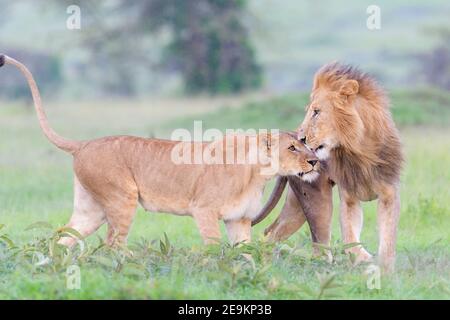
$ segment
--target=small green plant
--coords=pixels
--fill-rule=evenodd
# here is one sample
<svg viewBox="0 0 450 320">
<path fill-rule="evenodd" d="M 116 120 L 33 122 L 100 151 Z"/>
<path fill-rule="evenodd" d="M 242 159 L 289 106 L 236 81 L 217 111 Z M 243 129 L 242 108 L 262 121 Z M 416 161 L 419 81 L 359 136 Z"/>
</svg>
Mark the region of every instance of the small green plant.
<svg viewBox="0 0 450 320">
<path fill-rule="evenodd" d="M 173 249 L 168 238 L 166 233 L 164 233 L 164 240 L 160 240 L 160 250 L 162 255 L 166 257 L 170 255 L 172 253 L 172 249 Z"/>
<path fill-rule="evenodd" d="M 0 243 L 1 243 L 7 246 L 7 248 L 11 249 L 15 248 L 15 244 L 14 243 L 6 233 L 1 233 L 0 234 Z M 0 224 L 0 232 L 3 231 L 2 230 L 5 226 L 4 224 Z"/>
<path fill-rule="evenodd" d="M 339 262 L 343 262 L 348 261 L 352 264 L 354 264 L 356 258 L 354 253 L 348 250 L 354 247 L 364 245 L 361 243 L 347 243 L 347 244 L 340 242 L 335 242 L 333 245 L 329 246 L 317 243 L 313 245 L 320 250 L 322 256 L 328 256 L 328 252 L 333 260 L 331 262 L 335 264 Z"/>
<path fill-rule="evenodd" d="M 13 241 L 4 233 L 0 233 L 0 284 L 7 279 L 14 279 L 18 273 L 30 287 L 38 286 L 55 298 L 75 297 L 120 298 L 211 298 L 203 292 L 222 292 L 214 298 L 234 298 L 251 296 L 256 298 L 271 299 L 279 298 L 320 299 L 347 298 L 351 292 L 373 298 L 382 297 L 383 291 L 371 292 L 365 285 L 364 267 L 353 267 L 349 255 L 344 251 L 359 244 L 345 245 L 337 241 L 329 247 L 323 247 L 324 253 L 331 252 L 333 256 L 332 264 L 326 259 L 314 257 L 306 237 L 301 237 L 298 242 L 288 241 L 276 244 L 264 241 L 231 245 L 227 242 L 220 242 L 213 245 L 189 248 L 175 247 L 165 232 L 160 239 L 151 240 L 144 238 L 132 242 L 128 247 L 122 246 L 108 247 L 100 237 L 86 241 L 75 231 L 68 228 L 54 228 L 49 224 L 41 222 L 30 225 L 27 229 L 32 239 L 22 244 Z M 409 275 L 425 268 L 437 270 L 442 274 L 446 267 L 445 257 L 437 261 L 433 255 L 424 256 L 406 251 L 410 263 L 407 270 Z M 65 286 L 66 270 L 75 265 L 80 269 L 82 281 L 79 291 L 68 291 Z M 66 236 L 75 237 L 78 241 L 74 247 L 68 248 L 58 244 L 59 239 Z M 433 288 L 444 294 L 448 289 L 444 278 L 432 281 Z M 0 288 L 0 297 L 8 297 L 11 293 L 6 289 L 13 283 L 5 282 Z M 429 246 L 429 250 L 440 250 L 439 241 Z M 31 298 L 40 295 L 32 289 L 28 289 Z M 199 287 L 203 291 L 194 291 Z"/>
</svg>

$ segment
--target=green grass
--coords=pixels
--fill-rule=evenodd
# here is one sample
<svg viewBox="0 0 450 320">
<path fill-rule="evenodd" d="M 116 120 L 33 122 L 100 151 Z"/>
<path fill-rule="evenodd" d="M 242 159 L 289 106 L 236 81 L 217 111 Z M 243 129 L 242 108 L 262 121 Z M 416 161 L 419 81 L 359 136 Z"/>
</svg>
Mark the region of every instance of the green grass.
<svg viewBox="0 0 450 320">
<path fill-rule="evenodd" d="M 101 241 L 94 235 L 87 239 L 87 247 L 81 256 L 78 247 L 68 253 L 51 245 L 59 235 L 55 230 L 66 223 L 72 210 L 72 178 L 70 157 L 50 145 L 41 134 L 34 113 L 19 106 L 0 104 L 0 221 L 0 236 L 5 235 L 15 243 L 10 249 L 5 237 L 0 242 L 0 298 L 7 299 L 119 299 L 199 298 L 210 299 L 305 299 L 328 298 L 361 299 L 450 299 L 450 237 L 448 231 L 450 212 L 450 161 L 449 94 L 425 90 L 414 92 L 392 92 L 393 115 L 400 126 L 407 160 L 401 181 L 402 206 L 398 242 L 397 273 L 382 279 L 380 290 L 369 290 L 366 285 L 365 266 L 352 268 L 348 257 L 341 253 L 340 233 L 338 224 L 337 197 L 335 201 L 332 248 L 336 253 L 333 265 L 311 257 L 311 244 L 308 230 L 305 226 L 284 243 L 272 244 L 263 241 L 263 230 L 277 215 L 281 207 L 281 202 L 268 219 L 253 229 L 254 244 L 232 248 L 224 243 L 216 246 L 203 247 L 192 218 L 145 212 L 139 208 L 129 239 L 132 255 L 125 249 L 113 251 L 101 246 Z M 223 108 L 204 114 L 205 110 L 186 116 L 181 109 L 169 113 L 167 106 L 150 108 L 134 107 L 132 102 L 112 109 L 109 104 L 97 104 L 93 107 L 49 109 L 51 122 L 59 132 L 71 137 L 85 137 L 126 132 L 127 123 L 132 134 L 147 136 L 153 132 L 168 136 L 168 128 L 191 127 L 194 119 L 205 120 L 205 127 L 232 128 L 272 128 L 294 129 L 300 121 L 307 95 L 300 94 L 245 104 L 241 107 Z M 377 244 L 376 217 L 376 202 L 364 203 L 364 224 L 362 240 L 369 251 L 376 252 Z M 72 264 L 79 265 L 81 272 L 81 290 L 68 290 L 66 286 L 66 267 Z M 36 267 L 36 250 L 53 259 L 47 264 Z M 25 230 L 31 223 L 44 221 L 52 225 L 51 229 L 41 228 Z M 104 227 L 97 234 L 103 238 L 106 231 Z M 108 121 L 100 121 L 107 114 Z"/>
<path fill-rule="evenodd" d="M 304 109 L 309 101 L 309 93 L 297 93 L 256 102 L 250 102 L 245 105 L 245 112 L 235 107 L 225 107 L 218 110 L 202 116 L 184 117 L 168 123 L 165 127 L 172 129 L 178 127 L 183 127 L 192 128 L 192 124 L 194 120 L 203 120 L 203 128 L 218 128 L 222 129 L 229 128 L 231 123 L 233 128 L 272 128 L 289 129 L 293 130 L 297 128 L 304 115 Z M 391 103 L 391 108 L 396 124 L 401 127 L 404 126 L 421 125 L 432 126 L 448 126 L 450 123 L 450 93 L 431 89 L 419 89 L 415 91 L 395 91 L 390 93 Z"/>
</svg>

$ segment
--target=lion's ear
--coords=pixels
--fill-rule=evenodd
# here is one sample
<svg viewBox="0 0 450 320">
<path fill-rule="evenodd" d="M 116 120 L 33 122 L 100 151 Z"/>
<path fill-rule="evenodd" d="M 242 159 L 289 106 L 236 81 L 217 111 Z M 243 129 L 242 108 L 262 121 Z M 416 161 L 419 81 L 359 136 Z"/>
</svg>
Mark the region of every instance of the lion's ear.
<svg viewBox="0 0 450 320">
<path fill-rule="evenodd" d="M 359 85 L 358 81 L 354 80 L 348 80 L 341 86 L 340 90 L 340 94 L 347 96 L 350 96 L 358 93 L 359 89 Z"/>
</svg>

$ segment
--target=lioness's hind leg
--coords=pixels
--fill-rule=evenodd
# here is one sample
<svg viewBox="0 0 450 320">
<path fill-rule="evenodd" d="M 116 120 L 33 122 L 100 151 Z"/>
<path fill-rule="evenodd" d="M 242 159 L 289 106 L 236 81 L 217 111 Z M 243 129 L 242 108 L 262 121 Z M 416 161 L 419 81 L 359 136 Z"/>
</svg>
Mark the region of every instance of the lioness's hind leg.
<svg viewBox="0 0 450 320">
<path fill-rule="evenodd" d="M 250 242 L 251 240 L 251 220 L 249 219 L 241 219 L 239 220 L 233 220 L 225 221 L 225 225 L 226 227 L 229 240 L 232 244 L 235 244 L 241 242 Z"/>
<path fill-rule="evenodd" d="M 76 176 L 74 178 L 74 210 L 69 222 L 66 226 L 74 229 L 80 233 L 83 237 L 87 237 L 98 229 L 106 220 L 106 216 L 102 207 L 86 189 L 81 184 Z M 59 241 L 59 243 L 70 247 L 76 243 L 77 239 L 72 237 L 62 237 Z"/>
</svg>

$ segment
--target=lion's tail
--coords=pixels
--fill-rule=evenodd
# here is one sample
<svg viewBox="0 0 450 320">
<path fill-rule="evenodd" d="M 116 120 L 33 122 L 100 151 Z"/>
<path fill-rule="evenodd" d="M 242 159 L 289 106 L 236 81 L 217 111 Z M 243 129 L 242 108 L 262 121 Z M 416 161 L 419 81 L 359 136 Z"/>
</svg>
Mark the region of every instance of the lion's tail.
<svg viewBox="0 0 450 320">
<path fill-rule="evenodd" d="M 280 199 L 283 192 L 287 183 L 287 178 L 282 176 L 281 176 L 277 178 L 276 184 L 267 203 L 255 218 L 252 222 L 252 226 L 257 224 L 266 218 L 268 214 L 272 211 L 277 204 Z"/>
<path fill-rule="evenodd" d="M 36 112 L 38 117 L 39 123 L 44 133 L 50 142 L 51 142 L 59 148 L 68 152 L 73 153 L 78 150 L 81 145 L 81 142 L 69 140 L 62 137 L 55 132 L 49 125 L 48 120 L 44 111 L 42 107 L 41 97 L 36 83 L 30 71 L 21 63 L 12 58 L 5 55 L 0 55 L 0 67 L 6 64 L 10 64 L 13 65 L 19 69 L 25 77 L 27 81 L 30 88 Z"/>
</svg>

